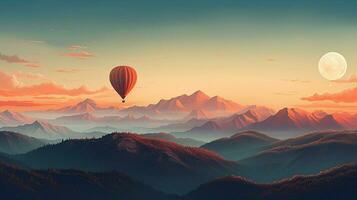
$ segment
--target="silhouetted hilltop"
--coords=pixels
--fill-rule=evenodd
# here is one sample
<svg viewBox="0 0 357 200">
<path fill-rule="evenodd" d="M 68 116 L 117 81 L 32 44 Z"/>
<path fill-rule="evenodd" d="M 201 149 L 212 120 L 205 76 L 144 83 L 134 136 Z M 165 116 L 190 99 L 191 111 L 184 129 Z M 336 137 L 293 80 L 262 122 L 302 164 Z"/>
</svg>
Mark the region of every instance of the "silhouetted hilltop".
<svg viewBox="0 0 357 200">
<path fill-rule="evenodd" d="M 231 160 L 238 160 L 252 156 L 257 153 L 263 150 L 262 147 L 266 146 L 278 141 L 278 140 L 257 132 L 251 131 L 247 131 L 238 133 L 230 137 L 218 139 L 204 145 L 201 147 L 215 152 L 221 155 L 225 158 Z"/>
<path fill-rule="evenodd" d="M 14 199 L 35 199 L 39 200 L 56 199 L 84 199 L 88 200 L 91 199 L 96 200 L 100 199 L 107 200 L 117 199 L 128 200 L 140 200 L 153 199 L 166 200 L 171 198 L 161 192 L 155 190 L 148 186 L 133 180 L 127 176 L 116 172 L 98 173 L 94 173 L 72 170 L 25 170 L 4 164 L 0 164 L 0 186 L 1 188 L 0 193 L 1 199 L 5 199 L 9 200 Z"/>
<path fill-rule="evenodd" d="M 199 188 L 187 194 L 185 200 L 215 200 L 219 199 L 232 200 L 284 200 L 315 200 L 319 199 L 328 200 L 352 200 L 356 199 L 357 191 L 357 165 L 348 165 L 325 171 L 319 174 L 311 176 L 297 176 L 293 178 L 284 180 L 273 184 L 258 184 L 242 178 L 233 176 L 220 178 L 209 183 L 201 185 Z"/>
</svg>

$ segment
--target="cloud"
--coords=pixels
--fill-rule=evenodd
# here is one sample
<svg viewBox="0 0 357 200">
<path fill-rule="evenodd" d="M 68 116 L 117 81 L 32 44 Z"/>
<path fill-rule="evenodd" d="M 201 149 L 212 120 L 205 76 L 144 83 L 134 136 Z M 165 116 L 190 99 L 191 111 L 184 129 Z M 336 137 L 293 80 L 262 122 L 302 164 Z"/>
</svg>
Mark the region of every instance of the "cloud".
<svg viewBox="0 0 357 200">
<path fill-rule="evenodd" d="M 282 81 L 296 83 L 309 83 L 311 82 L 307 80 L 293 79 L 282 79 Z"/>
<path fill-rule="evenodd" d="M 320 108 L 331 109 L 357 109 L 357 105 L 350 105 L 334 103 L 309 103 L 311 104 L 294 105 L 294 107 L 309 108 L 322 109 Z"/>
<path fill-rule="evenodd" d="M 31 85 L 26 85 L 19 81 L 16 75 L 10 75 L 0 71 L 0 86 L 1 84 L 0 92 L 0 96 L 8 97 L 25 96 L 58 95 L 72 96 L 89 95 L 100 93 L 110 90 L 108 88 L 104 87 L 97 90 L 91 90 L 84 86 L 82 86 L 75 88 L 67 88 L 61 85 L 54 82 L 49 82 L 49 81 L 37 84 Z"/>
<path fill-rule="evenodd" d="M 32 98 L 35 98 L 33 99 L 48 100 L 61 100 L 66 99 L 66 97 L 60 96 L 37 96 Z"/>
<path fill-rule="evenodd" d="M 31 40 L 30 43 L 37 44 L 42 44 L 46 43 L 46 41 L 38 40 Z"/>
<path fill-rule="evenodd" d="M 41 67 L 41 65 L 37 63 L 24 63 L 24 66 L 32 68 L 37 68 Z"/>
<path fill-rule="evenodd" d="M 287 96 L 296 95 L 297 93 L 297 91 L 288 91 L 286 92 L 276 92 L 273 94 L 277 95 L 282 96 Z"/>
<path fill-rule="evenodd" d="M 349 78 L 345 79 L 334 80 L 330 82 L 341 83 L 357 83 L 357 76 L 355 75 L 351 75 Z"/>
<path fill-rule="evenodd" d="M 266 58 L 266 61 L 269 62 L 274 62 L 278 60 L 275 58 Z"/>
<path fill-rule="evenodd" d="M 85 46 L 77 45 L 73 45 L 67 48 L 70 50 L 75 50 L 87 48 Z"/>
<path fill-rule="evenodd" d="M 0 60 L 4 61 L 11 64 L 21 64 L 27 67 L 36 68 L 40 67 L 40 65 L 38 63 L 29 61 L 29 60 L 24 59 L 19 57 L 20 56 L 15 55 L 11 55 L 11 56 L 3 54 L 0 53 Z"/>
<path fill-rule="evenodd" d="M 28 107 L 43 106 L 47 106 L 52 104 L 44 103 L 39 103 L 31 101 L 0 101 L 0 107 L 6 107 L 10 106 L 19 107 Z"/>
<path fill-rule="evenodd" d="M 43 83 L 34 85 L 27 86 L 17 87 L 10 89 L 5 89 L 1 88 L 0 91 L 0 96 L 12 97 L 17 96 L 29 96 L 50 95 L 62 95 L 71 96 L 88 95 L 95 94 L 107 91 L 108 89 L 104 87 L 100 89 L 96 90 L 91 90 L 84 86 L 82 86 L 75 88 L 67 88 L 61 85 L 60 85 L 53 83 Z"/>
<path fill-rule="evenodd" d="M 75 58 L 82 59 L 87 59 L 93 57 L 94 57 L 96 56 L 92 53 L 85 51 L 82 51 L 78 52 L 74 52 L 62 54 L 63 56 Z"/>
<path fill-rule="evenodd" d="M 314 95 L 307 97 L 300 98 L 303 100 L 310 101 L 323 101 L 327 100 L 328 101 L 332 101 L 338 103 L 342 102 L 347 103 L 357 102 L 357 87 L 355 88 L 349 89 L 341 91 L 342 92 L 332 93 L 327 93 L 321 94 L 315 93 Z"/>
<path fill-rule="evenodd" d="M 42 74 L 38 73 L 31 73 L 19 71 L 16 72 L 12 75 L 17 78 L 15 79 L 20 79 L 33 80 L 37 80 L 51 82 L 51 80 Z"/>
<path fill-rule="evenodd" d="M 4 61 L 8 63 L 15 63 L 17 64 L 30 63 L 30 62 L 24 59 L 19 57 L 16 55 L 8 56 L 10 55 L 5 55 L 0 53 L 0 60 Z"/>
<path fill-rule="evenodd" d="M 56 72 L 63 73 L 75 73 L 80 71 L 81 70 L 72 68 L 68 69 L 64 68 L 60 68 L 56 70 Z"/>
</svg>

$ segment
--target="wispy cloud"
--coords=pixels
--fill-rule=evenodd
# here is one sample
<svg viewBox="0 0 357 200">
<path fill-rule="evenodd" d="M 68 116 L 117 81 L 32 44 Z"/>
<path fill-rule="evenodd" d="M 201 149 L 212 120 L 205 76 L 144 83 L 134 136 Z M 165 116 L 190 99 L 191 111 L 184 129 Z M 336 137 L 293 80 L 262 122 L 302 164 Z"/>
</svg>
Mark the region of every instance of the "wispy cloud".
<svg viewBox="0 0 357 200">
<path fill-rule="evenodd" d="M 264 59 L 268 62 L 276 62 L 278 60 L 275 58 L 272 57 Z"/>
<path fill-rule="evenodd" d="M 285 96 L 290 96 L 298 94 L 297 93 L 297 91 L 289 91 L 285 92 L 275 92 L 274 95 Z"/>
<path fill-rule="evenodd" d="M 31 80 L 38 80 L 42 81 L 51 82 L 51 80 L 49 78 L 42 74 L 38 73 L 34 73 L 19 71 L 16 72 L 12 75 L 15 76 L 17 80 L 24 80 L 22 79 Z"/>
<path fill-rule="evenodd" d="M 41 65 L 37 63 L 25 63 L 24 66 L 31 68 L 37 68 L 41 67 Z"/>
<path fill-rule="evenodd" d="M 24 59 L 19 57 L 20 56 L 15 55 L 11 55 L 11 56 L 3 54 L 0 53 L 0 60 L 4 61 L 8 63 L 15 63 L 17 64 L 30 63 L 30 61 Z"/>
<path fill-rule="evenodd" d="M 81 71 L 81 70 L 73 68 L 60 68 L 56 69 L 56 72 L 61 73 L 75 73 Z"/>
<path fill-rule="evenodd" d="M 44 106 L 48 106 L 52 104 L 46 103 L 40 103 L 32 101 L 0 101 L 0 107 L 27 107 Z"/>
<path fill-rule="evenodd" d="M 357 105 L 352 105 L 337 103 L 332 103 L 324 102 L 326 103 L 315 102 L 317 103 L 302 104 L 298 105 L 294 105 L 294 107 L 308 108 L 321 109 L 357 109 Z"/>
<path fill-rule="evenodd" d="M 71 46 L 67 48 L 70 50 L 74 50 L 83 49 L 87 48 L 85 46 L 77 45 L 71 45 Z"/>
<path fill-rule="evenodd" d="M 105 87 L 95 90 L 91 90 L 85 86 L 81 86 L 76 88 L 68 88 L 54 82 L 44 82 L 37 84 L 30 85 L 26 85 L 20 81 L 16 75 L 11 75 L 4 72 L 0 71 L 0 85 L 2 86 L 0 89 L 0 96 L 8 97 L 23 96 L 32 96 L 53 95 L 76 96 L 85 95 L 89 95 L 101 93 L 110 90 Z"/>
<path fill-rule="evenodd" d="M 94 54 L 87 51 L 81 51 L 79 52 L 73 52 L 62 54 L 63 56 L 75 58 L 82 59 L 86 59 L 91 58 L 96 56 Z"/>
<path fill-rule="evenodd" d="M 15 64 L 21 64 L 27 67 L 36 68 L 40 67 L 41 66 L 37 63 L 36 62 L 32 62 L 28 60 L 21 58 L 17 55 L 7 55 L 0 53 L 0 60 L 1 60 L 8 63 Z"/>
<path fill-rule="evenodd" d="M 341 83 L 357 83 L 357 76 L 355 75 L 351 75 L 349 78 L 345 79 L 334 80 L 330 82 Z"/>
<path fill-rule="evenodd" d="M 338 103 L 342 102 L 347 103 L 357 102 L 357 87 L 355 88 L 349 89 L 341 91 L 342 92 L 332 93 L 325 93 L 321 94 L 315 93 L 314 95 L 306 97 L 301 98 L 302 100 L 311 101 L 323 101 L 327 100 L 328 101 L 332 101 Z"/>
<path fill-rule="evenodd" d="M 311 81 L 306 80 L 294 79 L 282 79 L 282 81 L 294 83 L 310 83 Z"/>
<path fill-rule="evenodd" d="M 46 43 L 46 41 L 40 40 L 31 40 L 30 43 L 37 44 L 42 44 Z"/>
</svg>

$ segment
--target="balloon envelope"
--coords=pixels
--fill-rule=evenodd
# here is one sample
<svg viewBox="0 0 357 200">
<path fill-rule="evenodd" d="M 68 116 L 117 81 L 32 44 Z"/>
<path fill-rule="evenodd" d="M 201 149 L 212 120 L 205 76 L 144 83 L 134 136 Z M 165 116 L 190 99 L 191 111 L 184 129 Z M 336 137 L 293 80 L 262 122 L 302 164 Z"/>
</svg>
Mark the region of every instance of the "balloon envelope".
<svg viewBox="0 0 357 200">
<path fill-rule="evenodd" d="M 110 80 L 111 84 L 116 91 L 121 97 L 123 99 L 123 103 L 125 98 L 133 88 L 135 86 L 137 79 L 137 74 L 134 68 L 133 68 L 129 66 L 118 66 L 114 68 L 113 68 L 110 73 Z"/>
</svg>

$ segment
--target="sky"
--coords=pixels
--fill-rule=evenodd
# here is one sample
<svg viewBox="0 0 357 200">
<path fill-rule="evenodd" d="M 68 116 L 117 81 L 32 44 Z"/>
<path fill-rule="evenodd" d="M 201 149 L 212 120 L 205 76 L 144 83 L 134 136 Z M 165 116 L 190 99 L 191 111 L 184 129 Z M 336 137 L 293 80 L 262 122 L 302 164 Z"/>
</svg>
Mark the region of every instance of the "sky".
<svg viewBox="0 0 357 200">
<path fill-rule="evenodd" d="M 0 85 L 0 109 L 30 110 L 60 107 L 87 98 L 92 98 L 105 105 L 123 106 L 119 97 L 112 88 L 108 78 L 110 70 L 117 65 L 129 65 L 134 67 L 138 74 L 138 82 L 128 97 L 125 106 L 136 105 L 145 105 L 156 102 L 163 98 L 168 98 L 201 90 L 211 96 L 218 95 L 245 105 L 255 104 L 268 106 L 277 109 L 284 107 L 299 107 L 311 110 L 357 111 L 357 70 L 356 66 L 357 22 L 357 2 L 337 0 L 307 0 L 295 1 L 273 0 L 252 0 L 248 1 L 236 0 L 115 0 L 98 1 L 84 0 L 71 1 L 37 0 L 1 0 L 0 5 Z M 340 81 L 329 81 L 320 76 L 317 65 L 321 56 L 330 51 L 340 53 L 346 58 L 348 66 L 346 75 Z"/>
</svg>

